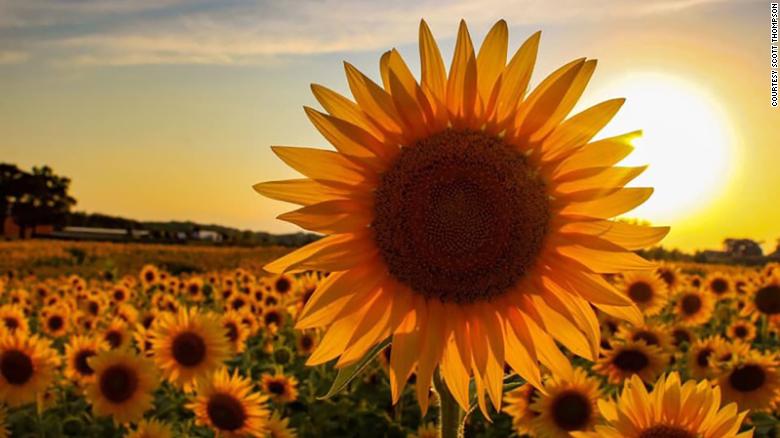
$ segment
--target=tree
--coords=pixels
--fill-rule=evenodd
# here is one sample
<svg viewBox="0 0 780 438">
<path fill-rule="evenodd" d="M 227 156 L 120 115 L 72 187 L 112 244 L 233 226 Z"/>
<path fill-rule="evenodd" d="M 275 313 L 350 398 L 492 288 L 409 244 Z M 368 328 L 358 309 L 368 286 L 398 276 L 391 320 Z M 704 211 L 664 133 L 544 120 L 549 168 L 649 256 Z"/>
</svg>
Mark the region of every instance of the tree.
<svg viewBox="0 0 780 438">
<path fill-rule="evenodd" d="M 58 224 L 63 223 L 72 206 L 76 204 L 76 200 L 68 194 L 71 179 L 57 175 L 47 166 L 33 168 L 31 173 L 21 171 L 15 166 L 7 164 L 0 164 L 0 177 L 2 181 L 0 192 L 5 203 L 3 211 L 11 215 L 20 227 L 23 237 L 27 228 L 42 224 Z"/>
<path fill-rule="evenodd" d="M 725 252 L 730 256 L 734 257 L 757 256 L 762 256 L 763 252 L 761 246 L 753 240 L 749 239 L 740 239 L 728 238 L 723 241 Z"/>
</svg>

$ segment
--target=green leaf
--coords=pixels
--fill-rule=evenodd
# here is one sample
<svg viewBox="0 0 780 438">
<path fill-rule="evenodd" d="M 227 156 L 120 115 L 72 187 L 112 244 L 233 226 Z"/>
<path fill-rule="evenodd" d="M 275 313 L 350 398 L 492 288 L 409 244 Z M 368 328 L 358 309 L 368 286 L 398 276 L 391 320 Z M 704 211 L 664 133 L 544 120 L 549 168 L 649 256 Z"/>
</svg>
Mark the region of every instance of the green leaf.
<svg viewBox="0 0 780 438">
<path fill-rule="evenodd" d="M 375 357 L 386 347 L 391 344 L 391 338 L 389 337 L 374 347 L 365 354 L 363 358 L 357 362 L 353 364 L 340 369 L 329 390 L 325 395 L 317 397 L 318 400 L 327 400 L 343 390 L 354 378 L 358 376 Z"/>
</svg>

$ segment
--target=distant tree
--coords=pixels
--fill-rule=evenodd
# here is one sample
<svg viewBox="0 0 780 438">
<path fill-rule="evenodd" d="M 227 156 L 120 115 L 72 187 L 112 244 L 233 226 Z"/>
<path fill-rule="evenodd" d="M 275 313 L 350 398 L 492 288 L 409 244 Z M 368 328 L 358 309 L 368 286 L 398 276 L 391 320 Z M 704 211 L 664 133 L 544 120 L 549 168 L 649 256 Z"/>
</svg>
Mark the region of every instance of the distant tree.
<svg viewBox="0 0 780 438">
<path fill-rule="evenodd" d="M 12 165 L 5 165 L 1 173 L 6 172 L 11 175 L 11 182 L 6 189 L 6 184 L 2 184 L 3 190 L 9 192 L 5 211 L 11 214 L 21 229 L 23 236 L 27 228 L 42 224 L 54 224 L 58 225 L 64 222 L 72 206 L 76 204 L 76 200 L 68 194 L 71 179 L 56 175 L 49 166 L 33 167 L 31 174 L 20 170 L 16 175 Z"/>
<path fill-rule="evenodd" d="M 730 257 L 763 256 L 763 252 L 761 246 L 756 241 L 749 239 L 739 239 L 729 238 L 724 240 L 723 244 L 724 246 L 724 250 Z"/>
<path fill-rule="evenodd" d="M 21 196 L 22 192 L 22 179 L 29 174 L 19 169 L 16 165 L 0 163 L 0 233 L 2 233 L 6 217 L 11 214 L 11 208 Z"/>
</svg>

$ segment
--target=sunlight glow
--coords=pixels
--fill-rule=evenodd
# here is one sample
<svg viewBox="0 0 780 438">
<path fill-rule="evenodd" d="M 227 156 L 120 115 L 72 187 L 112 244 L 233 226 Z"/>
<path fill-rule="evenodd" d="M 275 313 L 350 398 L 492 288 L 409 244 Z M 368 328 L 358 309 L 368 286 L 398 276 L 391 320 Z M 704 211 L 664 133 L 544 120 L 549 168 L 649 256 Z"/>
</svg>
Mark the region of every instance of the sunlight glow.
<svg viewBox="0 0 780 438">
<path fill-rule="evenodd" d="M 730 175 L 734 170 L 735 154 L 731 133 L 726 116 L 719 103 L 693 84 L 667 74 L 655 73 L 627 74 L 610 82 L 607 89 L 603 90 L 608 96 L 626 96 L 627 102 L 609 126 L 609 135 L 643 129 L 643 136 L 634 141 L 635 151 L 619 164 L 627 166 L 649 165 L 648 169 L 629 185 L 638 187 L 647 186 L 656 188 L 653 197 L 626 216 L 645 219 L 655 223 L 669 223 L 703 210 L 712 204 L 725 189 Z"/>
</svg>

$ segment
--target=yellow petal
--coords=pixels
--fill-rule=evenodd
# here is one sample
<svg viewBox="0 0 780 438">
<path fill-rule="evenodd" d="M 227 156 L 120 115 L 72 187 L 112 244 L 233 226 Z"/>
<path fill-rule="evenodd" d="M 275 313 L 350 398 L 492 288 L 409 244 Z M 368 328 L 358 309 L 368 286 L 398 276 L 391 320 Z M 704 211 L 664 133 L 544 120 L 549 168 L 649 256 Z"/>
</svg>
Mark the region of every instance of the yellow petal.
<svg viewBox="0 0 780 438">
<path fill-rule="evenodd" d="M 565 216 L 588 216 L 596 218 L 610 218 L 627 212 L 640 205 L 650 197 L 653 192 L 653 188 L 622 188 L 606 196 L 590 201 L 570 203 L 561 209 L 559 213 Z"/>
<path fill-rule="evenodd" d="M 469 410 L 469 382 L 470 376 L 468 370 L 461 361 L 456 342 L 453 336 L 449 336 L 447 342 L 442 358 L 440 369 L 444 380 L 453 396 L 464 411 Z"/>
<path fill-rule="evenodd" d="M 342 234 L 330 235 L 296 250 L 264 266 L 265 271 L 280 274 L 286 272 L 299 272 L 307 270 L 317 270 L 329 272 L 346 270 L 355 266 L 376 254 L 376 248 L 372 240 L 363 233 L 357 234 Z"/>
<path fill-rule="evenodd" d="M 308 230 L 327 234 L 356 233 L 365 231 L 373 219 L 372 210 L 370 206 L 351 200 L 328 201 L 308 206 L 279 215 L 277 218 L 297 225 Z"/>
<path fill-rule="evenodd" d="M 308 107 L 303 108 L 312 123 L 325 138 L 342 154 L 363 159 L 367 158 L 378 157 L 387 161 L 391 160 L 398 151 L 397 148 L 388 147 L 363 129 L 348 122 L 320 112 Z M 366 163 L 371 161 L 362 160 Z"/>
<path fill-rule="evenodd" d="M 542 143 L 543 161 L 550 161 L 573 149 L 584 145 L 589 141 L 600 131 L 604 128 L 622 106 L 625 100 L 621 98 L 602 102 L 575 115 L 558 126 L 553 131 Z"/>
<path fill-rule="evenodd" d="M 590 221 L 572 222 L 562 226 L 558 231 L 566 235 L 570 234 L 577 235 L 583 234 L 600 237 L 600 238 L 614 243 L 628 250 L 637 250 L 655 245 L 663 239 L 668 233 L 670 229 L 669 227 L 652 227 L 605 220 L 594 220 Z"/>
<path fill-rule="evenodd" d="M 419 353 L 419 360 L 417 370 L 416 392 L 423 416 L 427 410 L 429 395 L 429 391 L 434 371 L 441 359 L 446 339 L 446 324 L 443 305 L 436 299 L 432 299 L 427 301 L 428 314 L 426 323 L 423 332 L 422 330 L 423 340 Z"/>
<path fill-rule="evenodd" d="M 602 167 L 612 166 L 624 158 L 634 149 L 631 142 L 641 135 L 641 131 L 633 131 L 633 132 L 596 141 L 588 144 L 562 161 L 554 173 L 553 177 L 575 170 L 587 168 Z"/>
<path fill-rule="evenodd" d="M 253 186 L 253 189 L 262 195 L 272 199 L 294 203 L 300 205 L 309 205 L 331 200 L 343 199 L 347 199 L 360 194 L 353 191 L 358 189 L 345 185 L 325 185 L 310 179 L 294 179 L 290 180 L 274 181 L 259 183 Z"/>
<path fill-rule="evenodd" d="M 473 45 L 465 21 L 461 20 L 447 84 L 447 106 L 457 127 L 466 126 L 471 120 L 475 108 L 477 88 L 477 68 Z"/>
<path fill-rule="evenodd" d="M 325 110 L 331 115 L 346 121 L 362 128 L 381 141 L 385 140 L 381 131 L 367 118 L 358 105 L 345 97 L 319 84 L 311 84 L 311 89 L 315 97 Z"/>
<path fill-rule="evenodd" d="M 504 69 L 506 64 L 508 40 L 508 28 L 505 20 L 499 20 L 491 29 L 486 36 L 477 56 L 477 74 L 479 95 L 485 104 L 489 101 L 496 81 Z"/>
<path fill-rule="evenodd" d="M 536 61 L 541 32 L 536 32 L 524 42 L 512 58 L 501 75 L 501 84 L 497 102 L 496 115 L 495 117 L 498 122 L 502 122 L 514 114 L 518 107 L 526 91 L 532 75 L 534 65 Z"/>
<path fill-rule="evenodd" d="M 419 324 L 421 319 L 426 317 L 421 312 L 421 305 L 422 297 L 418 295 L 413 296 L 414 309 L 406 317 L 393 335 L 389 372 L 390 376 L 391 392 L 393 404 L 397 403 L 400 397 L 403 387 L 408 379 L 417 360 L 421 338 Z"/>
<path fill-rule="evenodd" d="M 274 153 L 287 164 L 309 178 L 316 180 L 326 180 L 338 181 L 349 184 L 357 184 L 374 178 L 369 170 L 350 160 L 343 155 L 337 152 L 311 148 L 297 147 L 271 146 Z"/>
<path fill-rule="evenodd" d="M 446 84 L 447 78 L 444 63 L 438 47 L 437 43 L 425 21 L 421 19 L 419 30 L 419 37 L 421 72 L 421 82 L 424 88 L 427 88 L 440 102 L 444 102 L 446 98 Z"/>
<path fill-rule="evenodd" d="M 557 181 L 554 188 L 554 192 L 564 196 L 579 191 L 621 187 L 624 186 L 642 173 L 648 166 L 639 166 L 637 167 L 614 167 L 583 169 L 562 175 Z"/>
<path fill-rule="evenodd" d="M 398 114 L 388 93 L 350 64 L 345 62 L 345 69 L 350 89 L 357 103 L 364 112 L 376 123 L 389 133 L 398 136 L 402 133 L 401 125 Z"/>
<path fill-rule="evenodd" d="M 393 295 L 381 288 L 379 294 L 373 302 L 363 304 L 369 308 L 364 316 L 356 326 L 352 335 L 346 345 L 345 350 L 337 362 L 336 367 L 343 367 L 359 361 L 368 351 L 372 347 L 387 337 L 389 333 L 390 314 L 394 304 Z"/>
</svg>

